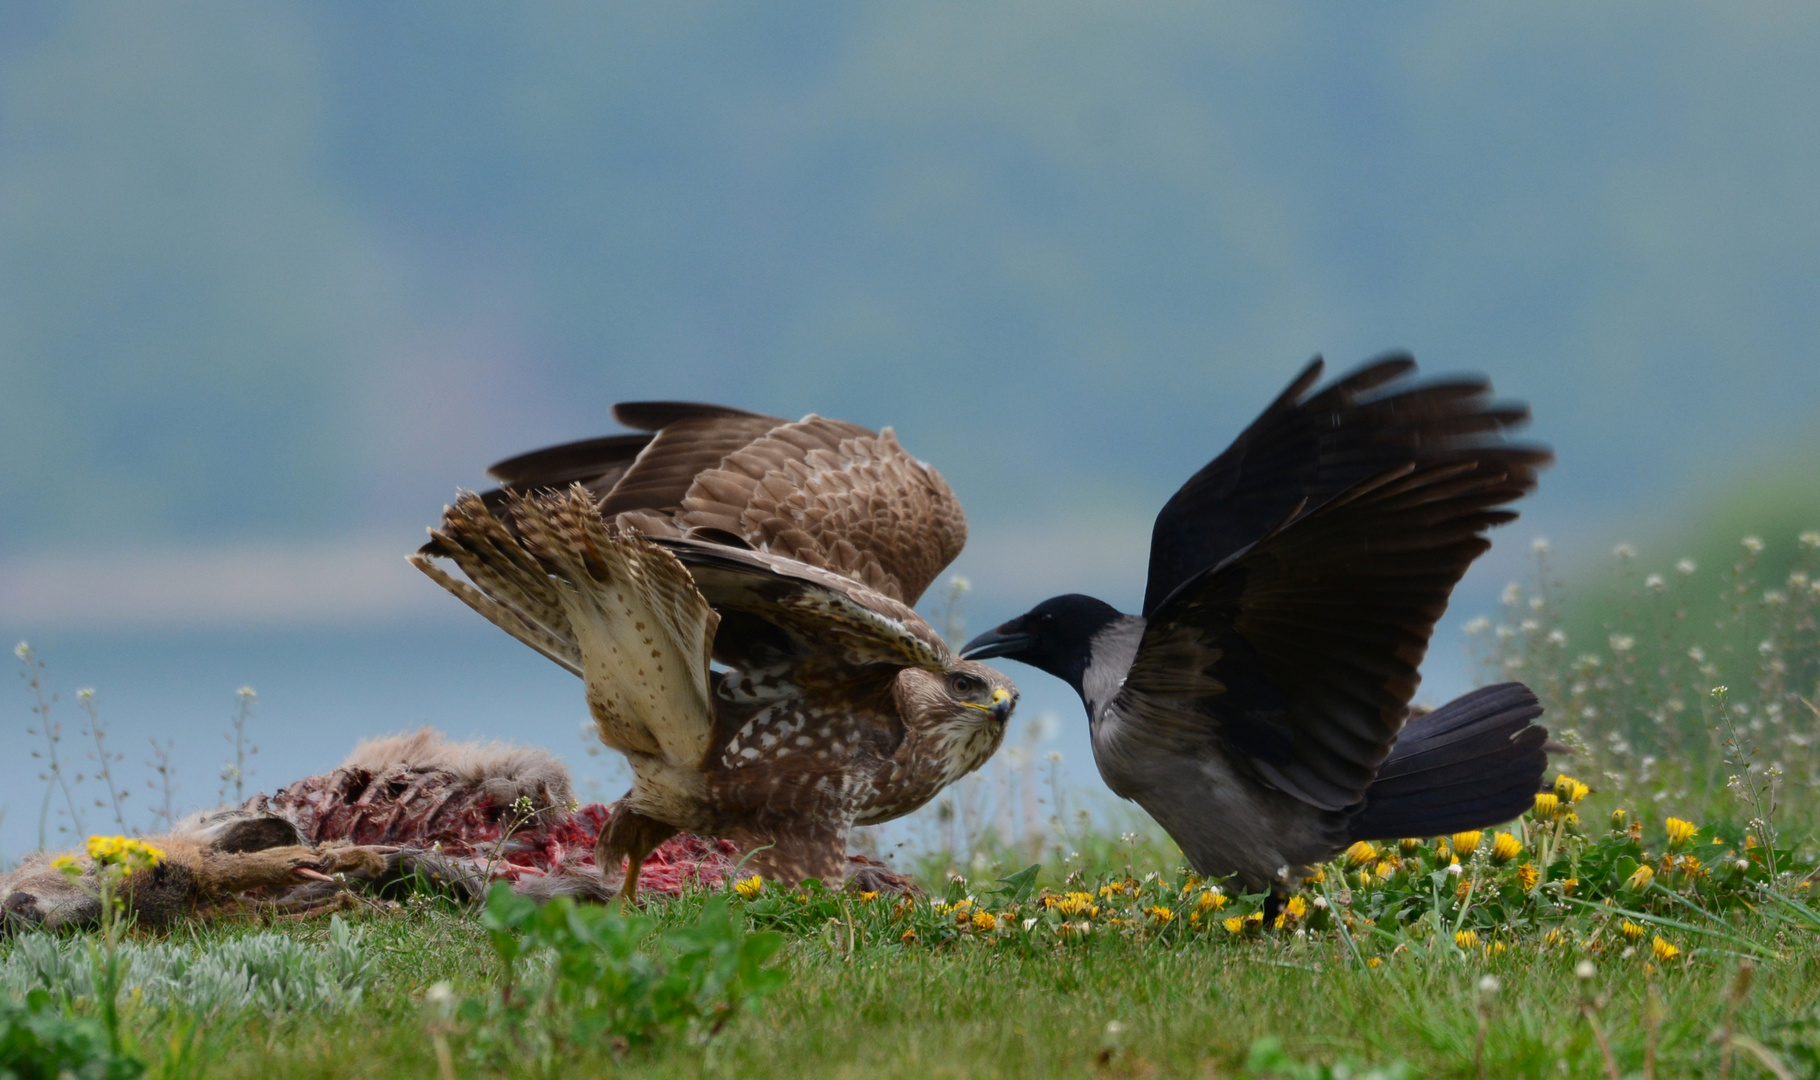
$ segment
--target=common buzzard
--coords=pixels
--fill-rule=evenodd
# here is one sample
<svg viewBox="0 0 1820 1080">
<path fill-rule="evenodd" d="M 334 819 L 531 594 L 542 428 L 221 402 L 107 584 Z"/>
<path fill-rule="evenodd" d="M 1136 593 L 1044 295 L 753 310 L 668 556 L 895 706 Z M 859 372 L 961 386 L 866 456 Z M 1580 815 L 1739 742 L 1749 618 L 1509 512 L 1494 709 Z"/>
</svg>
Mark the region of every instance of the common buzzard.
<svg viewBox="0 0 1820 1080">
<path fill-rule="evenodd" d="M 636 895 L 637 867 L 648 852 L 679 830 L 730 839 L 751 855 L 750 867 L 771 880 L 841 879 L 850 828 L 907 814 L 987 759 L 1000 743 L 1018 694 L 1009 679 L 989 667 L 958 658 L 911 606 L 965 543 L 966 521 L 950 488 L 934 469 L 906 454 L 893 435 L 813 415 L 795 422 L 707 404 L 637 403 L 615 406 L 616 419 L 639 432 L 548 448 L 494 465 L 501 490 L 460 496 L 412 561 L 434 580 L 513 636 L 584 679 L 588 703 L 603 743 L 627 755 L 635 780 L 598 841 L 597 862 L 605 873 L 629 858 L 622 895 Z M 469 579 L 460 582 L 431 560 L 450 559 Z"/>
</svg>

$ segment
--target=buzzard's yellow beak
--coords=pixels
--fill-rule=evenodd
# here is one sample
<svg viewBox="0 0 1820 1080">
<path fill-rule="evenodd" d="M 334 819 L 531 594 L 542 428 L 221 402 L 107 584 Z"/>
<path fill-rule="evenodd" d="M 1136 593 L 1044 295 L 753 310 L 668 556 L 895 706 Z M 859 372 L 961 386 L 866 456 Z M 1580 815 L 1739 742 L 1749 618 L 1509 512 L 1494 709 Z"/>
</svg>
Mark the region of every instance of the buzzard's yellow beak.
<svg viewBox="0 0 1820 1080">
<path fill-rule="evenodd" d="M 1015 698 L 1011 692 L 1003 688 L 997 688 L 992 693 L 989 704 L 981 704 L 970 702 L 961 702 L 964 706 L 988 713 L 1001 723 L 1007 720 L 1015 704 Z"/>
</svg>

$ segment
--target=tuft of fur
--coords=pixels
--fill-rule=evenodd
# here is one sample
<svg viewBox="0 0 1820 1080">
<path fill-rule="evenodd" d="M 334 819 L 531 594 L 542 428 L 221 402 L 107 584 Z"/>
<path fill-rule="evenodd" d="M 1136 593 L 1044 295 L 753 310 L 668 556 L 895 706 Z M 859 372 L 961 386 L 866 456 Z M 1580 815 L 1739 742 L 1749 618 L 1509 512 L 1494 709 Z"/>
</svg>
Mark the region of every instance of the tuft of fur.
<svg viewBox="0 0 1820 1080">
<path fill-rule="evenodd" d="M 412 772 L 444 772 L 466 785 L 483 790 L 488 798 L 502 806 L 510 806 L 519 798 L 527 798 L 535 811 L 569 810 L 575 803 L 570 775 L 565 765 L 547 750 L 498 741 L 478 742 L 453 742 L 427 725 L 414 732 L 399 733 L 361 740 L 339 768 L 384 775 Z"/>
</svg>

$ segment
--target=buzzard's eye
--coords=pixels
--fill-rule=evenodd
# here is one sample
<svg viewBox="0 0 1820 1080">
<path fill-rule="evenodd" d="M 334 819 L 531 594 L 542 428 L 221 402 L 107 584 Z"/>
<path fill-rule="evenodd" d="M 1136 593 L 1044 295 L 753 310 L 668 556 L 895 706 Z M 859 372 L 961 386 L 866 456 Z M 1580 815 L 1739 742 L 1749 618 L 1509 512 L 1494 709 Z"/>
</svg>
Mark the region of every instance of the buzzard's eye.
<svg viewBox="0 0 1820 1080">
<path fill-rule="evenodd" d="M 951 677 L 951 689 L 956 696 L 964 697 L 977 693 L 983 686 L 981 680 L 966 674 L 956 674 Z"/>
</svg>

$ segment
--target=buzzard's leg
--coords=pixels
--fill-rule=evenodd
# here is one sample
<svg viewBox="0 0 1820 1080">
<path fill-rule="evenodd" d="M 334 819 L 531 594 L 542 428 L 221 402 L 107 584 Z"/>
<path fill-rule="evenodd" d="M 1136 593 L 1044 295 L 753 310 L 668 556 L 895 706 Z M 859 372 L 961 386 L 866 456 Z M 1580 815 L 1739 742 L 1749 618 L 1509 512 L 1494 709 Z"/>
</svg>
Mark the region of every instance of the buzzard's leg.
<svg viewBox="0 0 1820 1080">
<path fill-rule="evenodd" d="M 675 827 L 637 813 L 626 807 L 623 802 L 614 811 L 606 827 L 602 831 L 596 845 L 596 863 L 604 876 L 624 858 L 626 862 L 625 875 L 618 899 L 635 903 L 638 877 L 644 859 L 661 844 L 679 831 Z"/>
</svg>

